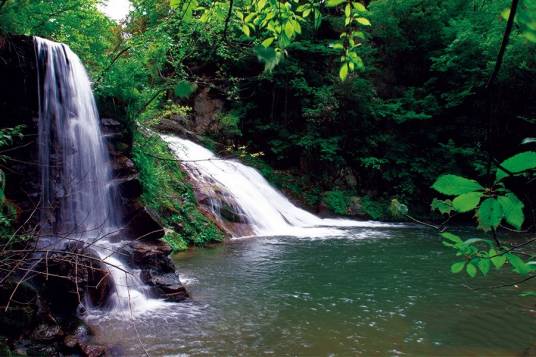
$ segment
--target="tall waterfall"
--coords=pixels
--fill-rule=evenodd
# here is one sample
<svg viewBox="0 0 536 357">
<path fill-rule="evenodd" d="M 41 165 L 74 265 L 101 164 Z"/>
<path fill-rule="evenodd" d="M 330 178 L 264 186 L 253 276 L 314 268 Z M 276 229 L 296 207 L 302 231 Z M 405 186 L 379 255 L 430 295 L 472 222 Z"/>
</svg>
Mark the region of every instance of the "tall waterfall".
<svg viewBox="0 0 536 357">
<path fill-rule="evenodd" d="M 77 241 L 95 249 L 100 257 L 106 262 L 113 278 L 116 291 L 111 300 L 115 310 L 123 311 L 128 308 L 144 309 L 148 302 L 146 288 L 134 272 L 124 273 L 130 270 L 114 256 L 119 244 L 110 242 L 107 237 L 121 230 L 121 210 L 119 198 L 112 182 L 112 170 L 108 151 L 101 132 L 98 113 L 87 73 L 78 56 L 66 45 L 35 37 L 34 41 L 38 65 L 39 91 L 39 119 L 38 130 L 39 164 L 41 172 L 41 199 L 40 238 L 38 243 L 41 249 L 50 248 L 60 249 L 67 242 Z"/>
<path fill-rule="evenodd" d="M 341 219 L 322 219 L 294 205 L 283 195 L 269 184 L 258 171 L 237 161 L 221 159 L 205 148 L 191 141 L 168 135 L 161 135 L 185 168 L 194 182 L 197 189 L 210 198 L 211 202 L 210 209 L 215 216 L 221 216 L 222 204 L 223 199 L 225 205 L 233 210 L 236 216 L 243 217 L 242 221 L 250 227 L 255 235 L 327 236 L 344 235 L 344 231 L 337 228 L 346 227 L 380 227 L 389 225 L 384 223 L 369 221 L 357 221 Z"/>
</svg>

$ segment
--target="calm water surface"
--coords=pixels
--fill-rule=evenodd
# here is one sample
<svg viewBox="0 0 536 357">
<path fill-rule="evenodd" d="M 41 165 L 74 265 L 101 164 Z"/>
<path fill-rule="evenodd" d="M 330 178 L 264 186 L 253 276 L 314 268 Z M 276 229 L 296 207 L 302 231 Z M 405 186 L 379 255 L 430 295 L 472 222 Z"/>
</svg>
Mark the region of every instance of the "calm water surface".
<svg viewBox="0 0 536 357">
<path fill-rule="evenodd" d="M 156 356 L 189 355 L 303 355 L 320 356 L 377 355 L 381 356 L 416 355 L 518 356 L 536 341 L 536 317 L 533 299 L 519 297 L 517 288 L 471 290 L 465 286 L 480 287 L 511 281 L 512 275 L 493 273 L 491 279 L 469 279 L 450 273 L 449 267 L 454 257 L 452 252 L 441 245 L 436 233 L 425 229 L 403 228 L 384 229 L 353 229 L 343 237 L 323 240 L 289 237 L 252 238 L 232 241 L 214 248 L 196 249 L 174 256 L 182 278 L 192 295 L 192 301 L 180 304 L 170 304 L 168 308 L 142 316 L 133 321 L 110 318 L 100 322 L 97 339 L 101 342 L 121 344 L 126 354 L 142 354 L 141 341 L 149 354 Z"/>
</svg>

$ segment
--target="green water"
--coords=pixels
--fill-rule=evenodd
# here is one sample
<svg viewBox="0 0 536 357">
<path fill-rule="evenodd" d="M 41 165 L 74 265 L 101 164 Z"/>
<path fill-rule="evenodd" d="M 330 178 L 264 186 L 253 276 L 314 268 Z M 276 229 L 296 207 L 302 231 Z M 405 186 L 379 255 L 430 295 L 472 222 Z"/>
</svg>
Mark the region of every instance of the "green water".
<svg viewBox="0 0 536 357">
<path fill-rule="evenodd" d="M 319 356 L 378 355 L 383 356 L 410 355 L 519 356 L 536 341 L 536 319 L 533 299 L 519 297 L 517 288 L 471 290 L 463 284 L 480 287 L 511 280 L 512 275 L 494 273 L 491 279 L 469 279 L 448 272 L 453 253 L 441 245 L 435 232 L 422 229 L 394 228 L 390 229 L 355 229 L 344 238 L 324 240 L 288 237 L 254 238 L 233 241 L 210 249 L 196 249 L 176 256 L 175 261 L 193 297 L 191 302 L 176 305 L 169 314 L 141 318 L 137 323 L 139 334 L 150 355 L 304 355 Z M 123 342 L 134 352 L 139 344 L 126 329 L 108 336 L 108 340 Z M 118 323 L 108 322 L 112 328 Z"/>
</svg>

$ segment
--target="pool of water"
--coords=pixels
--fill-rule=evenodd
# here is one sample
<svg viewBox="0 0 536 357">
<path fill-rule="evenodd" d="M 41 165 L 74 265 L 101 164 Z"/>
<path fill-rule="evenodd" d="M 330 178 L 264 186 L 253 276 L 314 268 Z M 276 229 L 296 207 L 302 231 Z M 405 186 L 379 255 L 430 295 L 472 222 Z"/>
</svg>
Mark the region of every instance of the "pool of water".
<svg viewBox="0 0 536 357">
<path fill-rule="evenodd" d="M 453 252 L 442 246 L 436 232 L 423 228 L 352 229 L 342 236 L 328 239 L 284 237 L 261 237 L 230 241 L 212 248 L 194 249 L 174 257 L 181 276 L 192 296 L 192 301 L 172 305 L 132 320 L 112 318 L 99 321 L 97 340 L 103 343 L 120 344 L 126 354 L 142 354 L 144 349 L 152 356 L 191 355 L 312 355 L 316 356 L 379 355 L 383 356 L 416 355 L 518 356 L 536 342 L 536 311 L 534 299 L 519 297 L 520 288 L 488 289 L 473 290 L 469 287 L 483 287 L 511 281 L 513 275 L 493 272 L 491 277 L 471 279 L 450 273 L 449 268 L 454 258 Z"/>
</svg>

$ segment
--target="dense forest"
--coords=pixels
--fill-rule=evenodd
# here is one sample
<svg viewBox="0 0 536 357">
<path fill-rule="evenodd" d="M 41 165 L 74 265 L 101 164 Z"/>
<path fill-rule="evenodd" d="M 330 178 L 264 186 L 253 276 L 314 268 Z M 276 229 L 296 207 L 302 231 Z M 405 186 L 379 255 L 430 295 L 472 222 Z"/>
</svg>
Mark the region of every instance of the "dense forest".
<svg viewBox="0 0 536 357">
<path fill-rule="evenodd" d="M 102 122 L 102 137 L 111 137 L 111 177 L 120 184 L 118 190 L 131 231 L 143 237 L 159 232 L 168 246 L 132 247 L 132 262 L 155 275 L 142 281 L 161 290 L 164 296 L 187 296 L 180 282 L 162 283 L 164 275 L 176 271 L 167 254 L 222 241 L 231 236 L 260 235 L 246 208 L 238 209 L 240 197 L 229 198 L 217 185 L 218 179 L 194 176 L 204 168 L 188 166 L 188 161 L 236 160 L 257 170 L 295 205 L 326 219 L 341 217 L 359 221 L 405 222 L 433 228 L 432 236 L 441 238 L 445 247 L 454 249 L 445 268 L 454 274 L 464 271 L 468 277 L 487 276 L 491 268 L 513 267 L 507 283 L 521 284 L 535 277 L 531 235 L 536 225 L 536 1 L 532 0 L 319 0 L 229 0 L 130 0 L 128 15 L 119 20 L 110 18 L 102 11 L 112 0 L 0 0 L 0 65 L 4 65 L 0 96 L 2 122 L 0 132 L 0 230 L 3 251 L 17 251 L 0 263 L 3 284 L 16 268 L 11 268 L 39 230 L 27 224 L 44 225 L 34 213 L 48 195 L 28 194 L 38 184 L 25 182 L 32 176 L 44 186 L 41 164 L 25 167 L 32 144 L 26 140 L 39 134 L 30 127 L 45 116 L 47 77 L 28 75 L 21 80 L 20 93 L 29 93 L 42 84 L 44 89 L 28 95 L 35 103 L 19 106 L 17 75 L 51 68 L 52 56 L 44 60 L 24 52 L 31 35 L 68 45 L 86 67 Z M 210 159 L 180 158 L 167 134 L 189 139 L 218 155 Z M 474 238 L 448 228 L 453 227 L 479 228 Z M 70 196 L 63 183 L 61 195 L 53 185 L 49 195 Z M 76 276 L 77 305 L 82 305 Z M 38 270 L 38 262 L 21 274 Z M 82 354 L 92 355 L 90 351 L 80 343 Z M 33 250 L 23 259 L 37 259 Z M 56 179 L 53 167 L 46 178 Z M 523 292 L 529 297 L 536 294 L 530 289 Z M 293 217 L 282 217 L 291 226 Z M 413 350 L 419 355 L 433 352 Z M 207 194 L 202 186 L 212 186 Z M 253 174 L 243 171 L 250 181 Z"/>
</svg>

